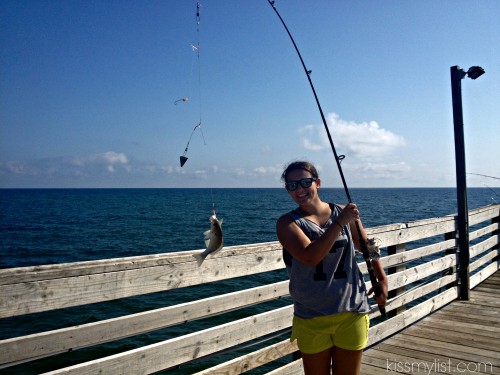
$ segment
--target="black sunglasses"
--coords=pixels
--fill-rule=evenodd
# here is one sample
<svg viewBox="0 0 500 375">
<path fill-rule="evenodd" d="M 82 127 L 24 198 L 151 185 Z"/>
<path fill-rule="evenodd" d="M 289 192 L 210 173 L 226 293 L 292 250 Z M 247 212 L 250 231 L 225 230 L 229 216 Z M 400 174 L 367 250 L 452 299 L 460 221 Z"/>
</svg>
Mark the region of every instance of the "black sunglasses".
<svg viewBox="0 0 500 375">
<path fill-rule="evenodd" d="M 312 184 L 313 182 L 317 180 L 317 177 L 313 177 L 311 178 L 304 178 L 299 180 L 293 181 L 287 181 L 285 184 L 286 189 L 289 191 L 295 191 L 300 183 L 301 188 L 309 188 Z"/>
</svg>

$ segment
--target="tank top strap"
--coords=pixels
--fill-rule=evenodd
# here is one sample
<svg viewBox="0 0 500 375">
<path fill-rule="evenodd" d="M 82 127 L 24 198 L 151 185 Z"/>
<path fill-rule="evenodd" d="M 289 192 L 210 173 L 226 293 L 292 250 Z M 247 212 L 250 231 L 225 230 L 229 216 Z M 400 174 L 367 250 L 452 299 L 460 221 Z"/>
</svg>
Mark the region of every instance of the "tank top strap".
<svg viewBox="0 0 500 375">
<path fill-rule="evenodd" d="M 296 224 L 299 224 L 300 222 L 304 217 L 304 216 L 299 208 L 297 208 L 287 213 L 294 220 Z M 330 220 L 334 220 L 340 213 L 341 209 L 339 205 L 335 203 L 328 203 L 330 207 L 331 211 Z"/>
</svg>

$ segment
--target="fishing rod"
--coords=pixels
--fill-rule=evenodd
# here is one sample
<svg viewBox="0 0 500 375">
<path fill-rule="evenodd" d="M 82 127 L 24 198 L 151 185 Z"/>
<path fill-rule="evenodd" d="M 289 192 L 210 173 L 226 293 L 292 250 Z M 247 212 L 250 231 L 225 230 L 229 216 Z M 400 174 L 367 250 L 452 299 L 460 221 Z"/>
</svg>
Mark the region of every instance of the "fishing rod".
<svg viewBox="0 0 500 375">
<path fill-rule="evenodd" d="M 349 203 L 353 203 L 351 197 L 341 166 L 341 162 L 344 157 L 338 155 L 336 150 L 321 106 L 312 81 L 311 76 L 312 71 L 307 69 L 306 65 L 296 44 L 286 24 L 274 4 L 276 2 L 272 0 L 267 0 L 272 7 L 279 18 L 292 42 L 302 64 L 305 73 L 307 77 L 323 122 L 338 169 L 347 198 Z M 367 266 L 370 279 L 375 296 L 379 296 L 381 294 L 381 290 L 371 264 L 371 259 L 367 244 L 362 236 L 360 226 L 358 221 L 356 221 L 356 226 L 359 236 L 362 254 Z M 386 317 L 385 308 L 381 306 L 378 306 L 381 314 L 384 319 Z"/>
</svg>

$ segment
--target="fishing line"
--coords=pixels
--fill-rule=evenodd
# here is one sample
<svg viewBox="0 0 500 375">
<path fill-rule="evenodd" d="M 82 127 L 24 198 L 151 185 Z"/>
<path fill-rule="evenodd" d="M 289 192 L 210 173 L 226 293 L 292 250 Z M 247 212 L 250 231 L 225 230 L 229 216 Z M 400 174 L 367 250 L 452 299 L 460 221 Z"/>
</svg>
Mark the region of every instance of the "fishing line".
<svg viewBox="0 0 500 375">
<path fill-rule="evenodd" d="M 500 180 L 500 178 L 492 176 L 482 174 L 472 173 L 467 173 L 465 174 L 479 176 L 487 178 L 496 179 Z M 500 195 L 484 182 L 483 181 L 483 185 L 489 189 L 493 194 L 500 198 Z M 497 203 L 493 196 L 491 198 L 496 205 Z"/>
<path fill-rule="evenodd" d="M 491 188 L 485 183 L 483 183 L 485 187 L 487 187 L 491 192 L 498 197 L 500 197 L 500 195 Z M 497 203 L 497 202 L 493 196 L 492 195 L 491 199 L 496 205 Z"/>
<path fill-rule="evenodd" d="M 202 100 L 201 77 L 200 44 L 200 22 L 201 24 L 200 9 L 201 5 L 199 1 L 196 4 L 196 15 L 195 19 L 196 23 L 196 32 L 197 38 L 196 45 L 190 44 L 190 45 L 194 53 L 195 51 L 197 56 L 198 74 L 198 90 L 199 112 L 199 120 L 197 125 L 193 129 L 190 136 L 184 151 L 183 155 L 180 156 L 180 163 L 181 169 L 184 165 L 188 159 L 187 155 L 189 147 L 190 142 L 195 131 L 199 129 L 203 139 L 204 145 L 206 145 L 205 138 L 202 129 Z M 186 97 L 187 98 L 182 98 L 175 101 L 174 104 L 181 101 L 185 102 L 190 99 Z M 191 75 L 193 70 L 191 67 Z M 194 60 L 193 58 L 192 63 L 193 65 Z"/>
<path fill-rule="evenodd" d="M 286 24 L 274 4 L 276 2 L 272 0 L 267 0 L 272 7 L 279 18 L 292 42 L 300 60 L 305 73 L 307 77 L 323 122 L 335 160 L 341 178 L 345 193 L 349 203 L 353 203 L 351 197 L 342 169 L 341 164 L 342 158 L 337 153 L 321 106 L 312 81 L 311 76 L 312 71 L 308 70 L 297 46 Z M 366 263 L 375 296 L 379 296 L 381 293 L 380 286 L 379 286 L 371 264 L 370 257 L 367 245 L 361 234 L 361 229 L 358 222 L 356 220 L 356 226 L 359 236 L 363 257 Z M 379 305 L 381 316 L 385 318 L 385 309 Z"/>
<path fill-rule="evenodd" d="M 196 51 L 198 63 L 198 89 L 199 111 L 199 122 L 197 126 L 193 130 L 193 132 L 197 129 L 199 129 L 203 139 L 204 145 L 206 145 L 206 143 L 202 128 L 202 90 L 201 67 L 201 61 L 200 57 L 201 43 L 200 32 L 201 18 L 200 14 L 201 8 L 201 3 L 198 1 L 196 4 L 196 22 L 197 42 L 196 46 L 193 46 Z M 216 214 L 216 208 L 213 190 L 212 186 L 210 189 L 212 205 L 212 211 L 215 216 Z M 183 156 L 186 157 L 187 147 Z M 192 133 L 191 136 L 194 134 Z"/>
<path fill-rule="evenodd" d="M 488 178 L 500 180 L 500 178 L 498 177 L 491 176 L 482 174 L 472 173 L 468 173 L 466 174 L 480 176 Z"/>
<path fill-rule="evenodd" d="M 196 22 L 197 26 L 197 47 L 198 69 L 198 80 L 199 102 L 199 116 L 200 120 L 199 122 L 201 127 L 202 119 L 202 100 L 201 79 L 201 73 L 200 52 L 201 45 L 200 42 L 200 24 L 201 20 L 200 15 L 200 6 L 201 6 L 200 2 L 197 2 Z"/>
</svg>

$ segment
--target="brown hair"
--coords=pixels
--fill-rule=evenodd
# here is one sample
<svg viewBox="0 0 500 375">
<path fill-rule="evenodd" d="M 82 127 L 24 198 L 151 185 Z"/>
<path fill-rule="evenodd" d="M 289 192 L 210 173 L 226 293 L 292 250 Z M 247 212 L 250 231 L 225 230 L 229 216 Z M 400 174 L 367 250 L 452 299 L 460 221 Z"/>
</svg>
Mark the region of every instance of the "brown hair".
<svg viewBox="0 0 500 375">
<path fill-rule="evenodd" d="M 287 177 L 290 172 L 296 170 L 304 170 L 310 173 L 314 177 L 319 178 L 318 173 L 314 165 L 309 162 L 305 161 L 296 161 L 289 164 L 282 173 L 281 180 L 285 182 L 287 181 Z"/>
</svg>

